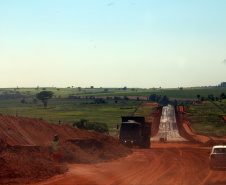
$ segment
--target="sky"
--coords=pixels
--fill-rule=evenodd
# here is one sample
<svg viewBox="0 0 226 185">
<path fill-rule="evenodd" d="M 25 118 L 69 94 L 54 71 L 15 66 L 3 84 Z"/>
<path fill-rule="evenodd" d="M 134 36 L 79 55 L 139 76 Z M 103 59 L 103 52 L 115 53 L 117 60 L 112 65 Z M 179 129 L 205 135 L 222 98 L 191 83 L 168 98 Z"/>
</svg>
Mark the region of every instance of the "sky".
<svg viewBox="0 0 226 185">
<path fill-rule="evenodd" d="M 226 0 L 220 0 L 142 0 L 37 0 L 0 0 L 0 88 L 29 87 L 87 87 L 94 86 L 94 88 L 105 87 L 151 88 L 155 87 L 170 88 L 217 85 L 226 81 Z"/>
</svg>

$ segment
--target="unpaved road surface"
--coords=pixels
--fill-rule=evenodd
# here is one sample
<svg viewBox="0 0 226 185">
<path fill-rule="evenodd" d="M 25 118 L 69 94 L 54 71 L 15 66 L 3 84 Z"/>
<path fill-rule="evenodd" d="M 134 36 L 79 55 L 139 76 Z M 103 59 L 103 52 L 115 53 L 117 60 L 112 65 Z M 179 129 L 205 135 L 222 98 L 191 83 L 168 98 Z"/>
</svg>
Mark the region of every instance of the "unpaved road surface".
<svg viewBox="0 0 226 185">
<path fill-rule="evenodd" d="M 162 144 L 154 143 L 151 149 L 134 149 L 134 153 L 125 158 L 120 159 L 112 162 L 93 165 L 87 165 L 81 164 L 69 165 L 69 172 L 65 174 L 56 176 L 45 182 L 37 184 L 42 185 L 66 185 L 81 184 L 120 185 L 142 185 L 146 184 L 161 185 L 205 185 L 209 184 L 216 185 L 226 184 L 226 173 L 225 169 L 220 169 L 216 171 L 209 171 L 208 155 L 209 148 L 200 147 L 196 145 L 186 144 L 174 144 Z"/>
<path fill-rule="evenodd" d="M 226 184 L 226 169 L 219 169 L 215 171 L 211 171 L 209 168 L 209 155 L 208 153 L 211 149 L 211 147 L 200 147 L 199 145 L 191 144 L 179 135 L 175 117 L 174 107 L 168 106 L 163 108 L 162 115 L 160 120 L 159 133 L 150 140 L 154 142 L 152 144 L 151 149 L 133 149 L 133 154 L 121 159 L 106 163 L 101 163 L 93 165 L 76 164 L 68 166 L 70 170 L 65 174 L 56 176 L 44 182 L 38 183 L 35 185 L 73 185 L 77 184 L 118 185 L 221 185 Z M 162 137 L 167 137 L 167 143 L 160 143 L 156 142 Z"/>
<path fill-rule="evenodd" d="M 151 138 L 152 141 L 157 140 L 158 140 L 161 138 L 163 138 L 167 140 L 168 141 L 186 141 L 186 139 L 185 139 L 179 135 L 179 131 L 178 130 L 176 121 L 175 110 L 173 106 L 169 105 L 164 107 L 163 106 L 162 113 L 160 120 L 159 131 L 157 135 L 155 137 Z"/>
</svg>

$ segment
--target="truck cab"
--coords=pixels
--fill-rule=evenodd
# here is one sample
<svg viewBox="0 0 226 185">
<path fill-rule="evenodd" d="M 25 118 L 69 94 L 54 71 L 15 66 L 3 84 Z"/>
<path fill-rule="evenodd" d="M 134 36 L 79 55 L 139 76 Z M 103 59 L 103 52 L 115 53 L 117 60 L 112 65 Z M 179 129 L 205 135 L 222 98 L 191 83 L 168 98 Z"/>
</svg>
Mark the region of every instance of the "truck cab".
<svg viewBox="0 0 226 185">
<path fill-rule="evenodd" d="M 119 139 L 123 145 L 130 147 L 137 146 L 138 146 L 141 148 L 150 148 L 150 142 L 151 126 L 146 123 L 145 122 L 145 117 L 131 116 L 122 116 L 122 120 L 120 130 Z"/>
<path fill-rule="evenodd" d="M 119 139 L 124 145 L 129 146 L 140 145 L 141 141 L 142 141 L 142 137 L 141 132 L 142 131 L 141 124 L 132 120 L 127 121 L 129 122 L 122 122 L 121 125 Z"/>
</svg>

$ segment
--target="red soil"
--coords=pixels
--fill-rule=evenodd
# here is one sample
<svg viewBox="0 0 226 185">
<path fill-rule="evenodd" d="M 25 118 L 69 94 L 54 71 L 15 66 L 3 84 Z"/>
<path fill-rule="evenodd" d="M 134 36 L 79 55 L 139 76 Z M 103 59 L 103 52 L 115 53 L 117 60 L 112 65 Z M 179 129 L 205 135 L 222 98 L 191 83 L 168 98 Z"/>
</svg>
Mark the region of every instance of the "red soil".
<svg viewBox="0 0 226 185">
<path fill-rule="evenodd" d="M 221 116 L 222 120 L 226 122 L 226 116 L 223 115 Z"/>
<path fill-rule="evenodd" d="M 98 133 L 91 133 L 87 131 L 78 129 L 66 124 L 60 125 L 54 125 L 38 119 L 32 118 L 17 117 L 5 115 L 0 115 L 0 167 L 1 165 L 0 174 L 0 184 L 24 184 L 46 179 L 56 174 L 53 167 L 51 144 L 51 142 L 55 134 L 59 134 L 62 145 L 63 167 L 62 172 L 67 171 L 67 163 L 95 163 L 104 162 L 126 156 L 132 152 L 132 151 L 119 143 L 115 138 Z"/>
<path fill-rule="evenodd" d="M 89 165 L 79 164 L 69 165 L 69 170 L 66 174 L 53 177 L 47 181 L 34 184 L 37 185 L 85 185 L 91 184 L 102 185 L 175 185 L 222 185 L 226 183 L 226 174 L 225 170 L 220 169 L 216 171 L 211 171 L 209 167 L 208 156 L 208 151 L 210 151 L 210 147 L 198 147 L 198 145 L 190 144 L 166 143 L 168 144 L 153 143 L 151 149 L 133 149 L 133 154 L 123 158 L 107 163 L 101 163 L 94 165 Z"/>
</svg>

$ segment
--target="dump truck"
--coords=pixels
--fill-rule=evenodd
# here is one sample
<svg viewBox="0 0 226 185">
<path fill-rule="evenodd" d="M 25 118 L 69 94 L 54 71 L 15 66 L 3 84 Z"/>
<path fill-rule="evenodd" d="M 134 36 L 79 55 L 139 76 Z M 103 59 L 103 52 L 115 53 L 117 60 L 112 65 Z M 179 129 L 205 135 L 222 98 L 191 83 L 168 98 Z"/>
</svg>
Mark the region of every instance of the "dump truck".
<svg viewBox="0 0 226 185">
<path fill-rule="evenodd" d="M 122 144 L 129 147 L 138 146 L 141 148 L 150 148 L 150 143 L 151 127 L 151 123 L 147 122 L 145 122 L 145 117 L 131 116 L 122 116 L 122 121 L 120 129 L 119 139 Z"/>
</svg>

